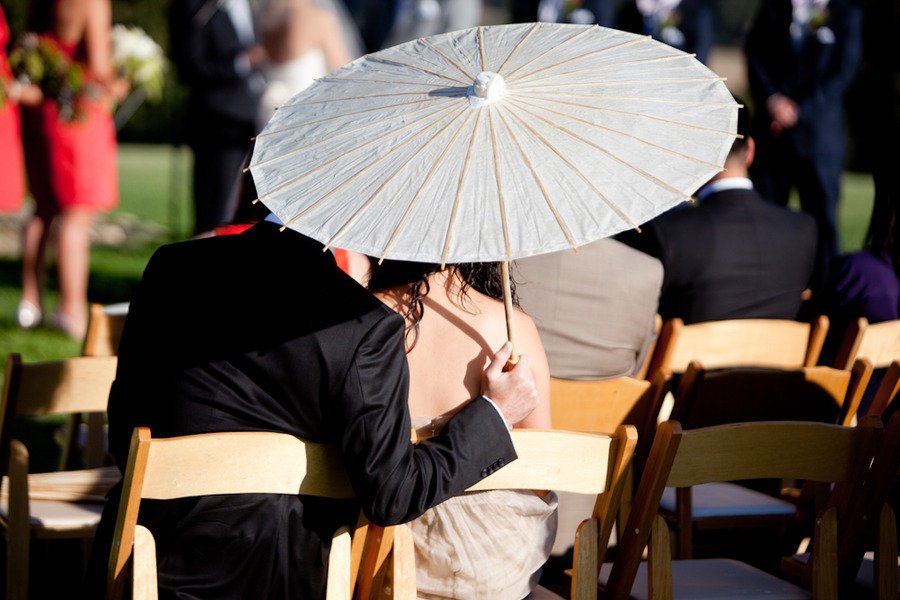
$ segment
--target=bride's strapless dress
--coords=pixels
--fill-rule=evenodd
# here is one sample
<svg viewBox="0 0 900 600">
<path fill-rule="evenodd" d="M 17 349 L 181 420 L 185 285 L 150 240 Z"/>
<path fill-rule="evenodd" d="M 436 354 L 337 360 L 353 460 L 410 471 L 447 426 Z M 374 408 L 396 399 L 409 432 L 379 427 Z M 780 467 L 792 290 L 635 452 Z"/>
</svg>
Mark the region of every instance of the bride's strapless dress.
<svg viewBox="0 0 900 600">
<path fill-rule="evenodd" d="M 268 63 L 262 69 L 262 73 L 267 83 L 260 105 L 260 125 L 265 125 L 277 109 L 294 95 L 304 90 L 316 80 L 329 72 L 324 54 L 321 49 L 316 48 L 308 51 L 296 58 L 282 63 Z"/>
<path fill-rule="evenodd" d="M 557 497 L 552 491 L 540 497 L 530 491 L 496 490 L 468 493 L 448 499 L 409 524 L 415 542 L 416 578 L 419 599 L 449 599 L 520 600 L 526 597 L 537 584 L 542 566 L 549 556 L 555 539 L 557 524 Z M 443 420 L 413 419 L 417 432 L 435 433 L 443 424 Z"/>
</svg>

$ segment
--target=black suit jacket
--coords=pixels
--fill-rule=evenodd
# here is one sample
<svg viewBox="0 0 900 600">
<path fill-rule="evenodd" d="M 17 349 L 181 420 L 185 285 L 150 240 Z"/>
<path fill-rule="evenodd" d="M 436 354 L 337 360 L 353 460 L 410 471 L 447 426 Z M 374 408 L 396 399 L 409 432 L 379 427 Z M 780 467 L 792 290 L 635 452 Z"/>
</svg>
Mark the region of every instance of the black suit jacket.
<svg viewBox="0 0 900 600">
<path fill-rule="evenodd" d="M 203 129 L 200 123 L 231 121 L 253 125 L 257 118 L 262 86 L 254 84 L 254 74 L 238 72 L 235 61 L 236 57 L 250 48 L 240 40 L 224 6 L 212 11 L 217 0 L 173 0 L 170 11 L 170 38 L 171 54 L 181 79 L 190 87 L 188 128 Z"/>
<path fill-rule="evenodd" d="M 222 598 L 320 598 L 330 537 L 339 524 L 353 522 L 360 506 L 375 523 L 392 524 L 414 519 L 435 504 L 461 492 L 516 455 L 502 418 L 483 397 L 472 401 L 453 418 L 442 435 L 413 447 L 407 403 L 407 366 L 402 337 L 404 320 L 339 270 L 318 242 L 264 222 L 237 236 L 225 236 L 162 247 L 152 258 L 130 309 L 120 347 L 118 372 L 109 401 L 110 447 L 120 468 L 124 467 L 132 428 L 148 424 L 156 437 L 219 431 L 279 431 L 313 441 L 339 444 L 359 503 L 291 496 L 243 495 L 145 503 L 140 518 L 157 536 L 161 598 L 183 594 Z M 111 498 L 105 520 L 113 517 L 118 498 Z"/>
<path fill-rule="evenodd" d="M 629 236 L 624 241 L 660 259 L 665 268 L 659 310 L 663 318 L 681 317 L 686 323 L 741 318 L 773 318 L 792 319 L 796 317 L 801 303 L 800 295 L 811 277 L 816 247 L 816 228 L 814 220 L 807 214 L 794 212 L 768 202 L 751 190 L 724 190 L 707 197 L 696 206 L 677 208 L 662 215 L 645 225 L 643 233 Z"/>
<path fill-rule="evenodd" d="M 827 10 L 829 16 L 825 25 L 831 34 L 806 31 L 800 43 L 794 43 L 791 36 L 792 0 L 764 0 L 747 33 L 745 48 L 751 93 L 758 108 L 754 122 L 754 137 L 763 144 L 770 138 L 769 125 L 771 118 L 765 108 L 766 100 L 776 92 L 789 97 L 799 104 L 799 122 L 788 136 L 792 144 L 802 156 L 835 156 L 839 166 L 845 141 L 843 126 L 843 96 L 855 77 L 862 53 L 862 22 L 860 10 L 849 0 L 830 0 Z"/>
</svg>

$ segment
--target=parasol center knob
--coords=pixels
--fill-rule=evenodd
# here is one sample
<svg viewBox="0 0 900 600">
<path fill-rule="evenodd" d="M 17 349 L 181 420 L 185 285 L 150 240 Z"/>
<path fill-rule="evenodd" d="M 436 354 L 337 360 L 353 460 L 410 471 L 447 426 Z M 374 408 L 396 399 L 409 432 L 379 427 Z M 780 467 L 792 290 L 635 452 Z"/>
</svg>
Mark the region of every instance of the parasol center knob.
<svg viewBox="0 0 900 600">
<path fill-rule="evenodd" d="M 478 74 L 475 79 L 469 91 L 469 99 L 473 107 L 479 107 L 497 101 L 506 95 L 506 85 L 502 76 L 497 73 L 486 71 Z"/>
</svg>

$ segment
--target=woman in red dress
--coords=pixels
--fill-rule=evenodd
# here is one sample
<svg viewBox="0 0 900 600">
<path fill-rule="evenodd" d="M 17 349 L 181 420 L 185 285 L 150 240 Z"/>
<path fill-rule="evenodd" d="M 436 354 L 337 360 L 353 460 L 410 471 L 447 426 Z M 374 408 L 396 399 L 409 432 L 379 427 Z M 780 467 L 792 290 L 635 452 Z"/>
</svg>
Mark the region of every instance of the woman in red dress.
<svg viewBox="0 0 900 600">
<path fill-rule="evenodd" d="M 0 212 L 17 212 L 22 206 L 24 195 L 24 168 L 22 155 L 19 110 L 17 104 L 22 98 L 23 86 L 14 81 L 5 50 L 9 40 L 9 29 L 1 6 L 0 9 L 0 85 L 4 86 L 0 92 L 0 165 L 3 165 L 3 176 L 0 180 Z"/>
<path fill-rule="evenodd" d="M 115 130 L 112 118 L 112 105 L 127 93 L 127 83 L 116 78 L 112 62 L 111 5 L 109 0 L 39 0 L 33 8 L 34 30 L 55 41 L 60 50 L 83 67 L 87 84 L 95 92 L 82 95 L 75 103 L 75 119 L 61 118 L 56 100 L 48 98 L 37 111 L 26 111 L 24 118 L 26 163 L 31 189 L 36 205 L 34 214 L 25 226 L 23 254 L 23 292 L 17 315 L 20 325 L 27 328 L 41 322 L 41 285 L 45 269 L 44 253 L 53 221 L 58 220 L 58 264 L 60 299 L 55 320 L 57 326 L 72 337 L 83 338 L 87 322 L 87 288 L 90 252 L 90 229 L 97 213 L 113 209 L 118 201 Z"/>
</svg>

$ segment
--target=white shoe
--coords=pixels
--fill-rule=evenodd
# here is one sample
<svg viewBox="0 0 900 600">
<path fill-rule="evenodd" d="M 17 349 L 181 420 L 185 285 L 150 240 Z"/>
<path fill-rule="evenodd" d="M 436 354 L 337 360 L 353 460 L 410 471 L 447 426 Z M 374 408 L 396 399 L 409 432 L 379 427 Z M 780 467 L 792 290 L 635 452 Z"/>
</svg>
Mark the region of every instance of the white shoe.
<svg viewBox="0 0 900 600">
<path fill-rule="evenodd" d="M 16 317 L 17 322 L 21 328 L 26 329 L 34 328 L 40 325 L 42 320 L 42 313 L 40 308 L 28 301 L 21 300 L 17 308 Z"/>
</svg>

